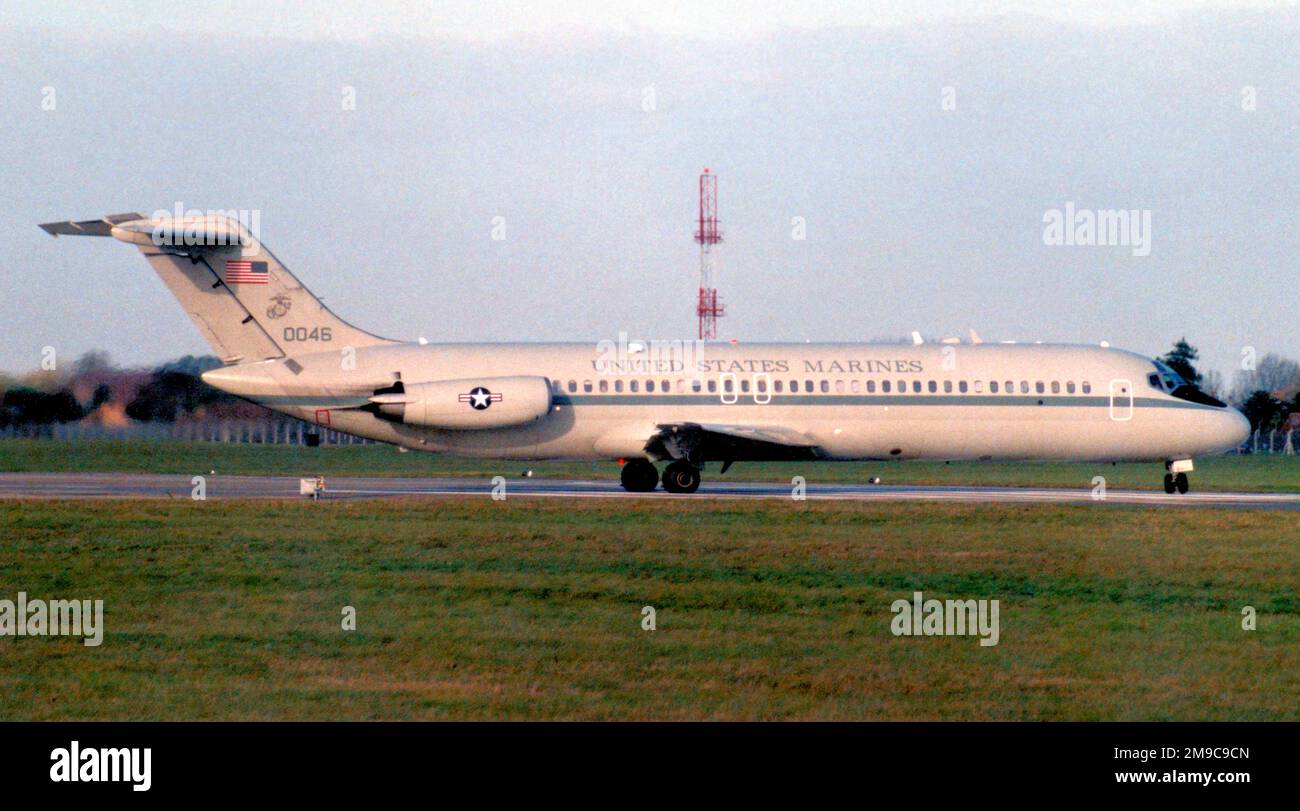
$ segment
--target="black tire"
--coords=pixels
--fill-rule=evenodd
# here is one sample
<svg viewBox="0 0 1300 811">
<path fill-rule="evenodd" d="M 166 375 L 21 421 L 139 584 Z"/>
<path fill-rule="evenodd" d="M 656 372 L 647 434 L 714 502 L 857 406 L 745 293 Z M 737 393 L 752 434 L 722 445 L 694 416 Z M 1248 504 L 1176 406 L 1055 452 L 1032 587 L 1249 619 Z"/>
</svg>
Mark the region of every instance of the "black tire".
<svg viewBox="0 0 1300 811">
<path fill-rule="evenodd" d="M 644 459 L 633 459 L 624 464 L 620 473 L 622 487 L 629 492 L 652 492 L 658 484 L 659 476 L 657 469 L 648 461 Z"/>
<path fill-rule="evenodd" d="M 687 494 L 697 492 L 701 482 L 701 474 L 698 468 L 683 461 L 677 461 L 669 465 L 664 471 L 662 482 L 665 490 L 671 493 L 680 493 Z"/>
<path fill-rule="evenodd" d="M 1175 491 L 1175 484 L 1173 474 L 1166 473 L 1164 477 L 1164 490 L 1166 494 L 1173 494 Z"/>
<path fill-rule="evenodd" d="M 1174 485 L 1179 494 L 1186 494 L 1190 489 L 1188 477 L 1187 477 L 1186 473 L 1178 473 L 1174 478 Z"/>
</svg>

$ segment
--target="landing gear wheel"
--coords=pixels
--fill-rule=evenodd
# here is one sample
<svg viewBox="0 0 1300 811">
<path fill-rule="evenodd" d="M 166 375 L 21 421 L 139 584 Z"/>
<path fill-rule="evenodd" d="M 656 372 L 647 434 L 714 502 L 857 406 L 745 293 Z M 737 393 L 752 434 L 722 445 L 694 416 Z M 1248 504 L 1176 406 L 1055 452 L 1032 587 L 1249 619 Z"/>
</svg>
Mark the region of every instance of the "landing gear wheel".
<svg viewBox="0 0 1300 811">
<path fill-rule="evenodd" d="M 694 493 L 698 488 L 701 482 L 701 475 L 699 469 L 687 462 L 679 460 L 670 464 L 664 471 L 662 481 L 665 490 L 671 493 Z"/>
<path fill-rule="evenodd" d="M 1189 490 L 1189 481 L 1186 473 L 1179 472 L 1174 478 L 1174 486 L 1179 494 L 1186 494 Z"/>
<path fill-rule="evenodd" d="M 648 461 L 644 459 L 631 459 L 623 465 L 620 475 L 622 487 L 629 492 L 652 492 L 656 487 L 659 477 L 657 469 Z"/>
<path fill-rule="evenodd" d="M 1175 483 L 1173 474 L 1166 473 L 1164 477 L 1164 490 L 1166 494 L 1173 494 L 1175 491 Z"/>
</svg>

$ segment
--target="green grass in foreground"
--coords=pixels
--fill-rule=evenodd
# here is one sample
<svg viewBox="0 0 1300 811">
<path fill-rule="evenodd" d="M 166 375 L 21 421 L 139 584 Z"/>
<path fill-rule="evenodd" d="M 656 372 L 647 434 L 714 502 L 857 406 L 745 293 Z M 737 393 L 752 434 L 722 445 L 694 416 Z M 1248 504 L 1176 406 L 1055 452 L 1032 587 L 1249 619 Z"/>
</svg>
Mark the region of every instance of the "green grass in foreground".
<svg viewBox="0 0 1300 811">
<path fill-rule="evenodd" d="M 496 475 L 514 476 L 529 467 L 539 476 L 561 478 L 617 479 L 617 467 L 612 463 L 557 463 L 465 459 L 418 452 L 402 453 L 388 445 L 308 447 L 218 443 L 10 440 L 0 442 L 0 471 L 103 472 L 169 473 L 191 475 L 212 470 L 229 475 L 349 475 L 431 477 L 454 476 L 489 478 Z M 865 483 L 870 476 L 881 476 L 886 484 L 930 484 L 1091 488 L 1093 476 L 1105 476 L 1108 487 L 1160 489 L 1163 472 L 1158 464 L 924 462 L 737 463 L 725 478 L 743 481 L 788 481 L 798 474 L 811 483 Z M 1276 492 L 1300 492 L 1300 456 L 1231 456 L 1197 460 L 1192 485 L 1197 490 Z M 717 476 L 718 465 L 711 465 L 705 476 Z"/>
<path fill-rule="evenodd" d="M 802 502 L 783 506 L 707 501 L 568 502 L 482 499 L 365 502 L 0 502 L 0 597 L 104 598 L 108 633 L 98 649 L 68 638 L 0 638 L 0 719 L 1299 719 L 1300 715 L 1300 555 L 1295 514 L 1279 511 L 1098 510 L 1066 506 L 892 505 Z M 889 634 L 889 604 L 916 591 L 938 598 L 995 598 L 1001 600 L 1001 643 L 981 648 L 974 637 L 899 638 Z M 358 631 L 340 631 L 340 610 L 357 607 Z M 643 605 L 657 607 L 658 631 L 640 630 Z M 1243 605 L 1258 609 L 1258 631 L 1240 629 Z"/>
</svg>

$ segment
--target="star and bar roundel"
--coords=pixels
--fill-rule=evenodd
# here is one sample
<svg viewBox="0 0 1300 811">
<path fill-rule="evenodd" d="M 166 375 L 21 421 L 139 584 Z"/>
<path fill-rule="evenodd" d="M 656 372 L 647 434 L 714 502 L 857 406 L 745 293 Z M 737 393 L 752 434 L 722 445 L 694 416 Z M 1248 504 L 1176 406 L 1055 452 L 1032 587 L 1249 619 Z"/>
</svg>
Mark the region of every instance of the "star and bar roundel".
<svg viewBox="0 0 1300 811">
<path fill-rule="evenodd" d="M 500 393 L 494 393 L 481 386 L 473 388 L 468 394 L 460 394 L 458 397 L 459 402 L 468 403 L 476 410 L 485 410 L 494 402 L 500 402 L 503 398 Z"/>
</svg>

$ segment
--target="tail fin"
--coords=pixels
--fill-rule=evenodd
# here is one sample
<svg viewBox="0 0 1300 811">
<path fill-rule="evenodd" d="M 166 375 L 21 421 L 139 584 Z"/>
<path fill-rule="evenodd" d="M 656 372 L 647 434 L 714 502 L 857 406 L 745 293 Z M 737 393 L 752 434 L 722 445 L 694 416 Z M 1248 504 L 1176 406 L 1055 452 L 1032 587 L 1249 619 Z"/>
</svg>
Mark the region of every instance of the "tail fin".
<svg viewBox="0 0 1300 811">
<path fill-rule="evenodd" d="M 309 352 L 395 343 L 354 327 L 336 316 L 273 256 L 245 227 L 231 217 L 146 218 L 135 213 L 109 216 L 99 220 L 42 224 L 41 228 L 53 235 L 109 236 L 136 245 L 219 356 L 227 364 L 250 362 Z"/>
</svg>

